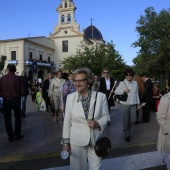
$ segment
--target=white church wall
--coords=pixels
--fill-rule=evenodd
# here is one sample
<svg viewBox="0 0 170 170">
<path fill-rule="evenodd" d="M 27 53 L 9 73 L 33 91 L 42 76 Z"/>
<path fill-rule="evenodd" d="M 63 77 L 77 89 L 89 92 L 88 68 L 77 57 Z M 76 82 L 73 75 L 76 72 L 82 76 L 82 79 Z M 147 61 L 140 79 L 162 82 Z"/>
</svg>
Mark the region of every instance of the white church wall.
<svg viewBox="0 0 170 170">
<path fill-rule="evenodd" d="M 56 64 L 56 68 L 57 70 L 61 68 L 62 66 L 61 67 L 60 62 L 64 60 L 65 58 L 69 57 L 74 54 L 75 54 L 78 48 L 80 48 L 81 44 L 80 42 L 83 40 L 83 37 L 76 37 L 73 38 L 71 37 L 66 38 L 66 37 L 61 38 L 63 37 L 54 39 L 55 44 L 56 48 L 54 55 L 54 61 Z M 62 42 L 64 41 L 68 41 L 68 52 L 63 52 L 62 49 Z"/>
</svg>

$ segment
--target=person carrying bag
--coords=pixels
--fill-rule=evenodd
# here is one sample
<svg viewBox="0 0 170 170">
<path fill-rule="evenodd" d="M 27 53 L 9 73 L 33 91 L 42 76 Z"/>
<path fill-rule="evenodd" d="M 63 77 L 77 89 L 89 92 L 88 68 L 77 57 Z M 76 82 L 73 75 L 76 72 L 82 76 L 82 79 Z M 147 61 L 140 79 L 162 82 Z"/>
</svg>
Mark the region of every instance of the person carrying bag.
<svg viewBox="0 0 170 170">
<path fill-rule="evenodd" d="M 98 92 L 97 97 L 97 102 L 96 99 L 96 91 L 92 90 L 92 86 L 94 81 L 94 76 L 92 72 L 87 68 L 80 68 L 75 70 L 73 74 L 73 82 L 75 86 L 77 91 L 68 95 L 66 102 L 65 114 L 63 128 L 63 132 L 61 144 L 63 145 L 63 150 L 69 151 L 70 161 L 70 170 L 87 170 L 87 166 L 89 170 L 99 170 L 101 166 L 102 157 L 98 157 L 95 152 L 94 147 L 97 141 L 101 136 L 107 125 L 107 122 L 110 121 L 110 117 L 108 107 L 107 99 L 105 94 Z M 92 119 L 94 110 L 95 110 L 94 117 L 92 121 Z M 94 108 L 95 104 L 96 105 L 95 109 Z"/>
<path fill-rule="evenodd" d="M 123 131 L 125 135 L 125 140 L 126 142 L 130 142 L 130 132 L 133 125 L 135 124 L 136 120 L 136 110 L 139 109 L 140 105 L 139 107 L 140 102 L 139 98 L 137 82 L 133 80 L 134 73 L 133 69 L 128 68 L 128 69 L 125 70 L 124 73 L 125 78 L 123 82 L 120 82 L 119 86 L 117 87 L 115 91 L 115 95 L 121 95 L 124 93 L 128 94 L 127 95 L 127 99 L 125 101 L 121 100 L 120 101 L 120 109 L 122 116 L 123 127 Z"/>
</svg>

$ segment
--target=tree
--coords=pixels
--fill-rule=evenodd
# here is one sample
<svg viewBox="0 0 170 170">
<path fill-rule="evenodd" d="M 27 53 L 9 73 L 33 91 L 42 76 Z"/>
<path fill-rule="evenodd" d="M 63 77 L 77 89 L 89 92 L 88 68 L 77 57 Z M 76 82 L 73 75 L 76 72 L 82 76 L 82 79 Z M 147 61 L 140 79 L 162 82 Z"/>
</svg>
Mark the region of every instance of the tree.
<svg viewBox="0 0 170 170">
<path fill-rule="evenodd" d="M 132 60 L 134 64 L 133 66 L 133 70 L 134 69 L 136 74 L 139 75 L 140 75 L 145 71 L 143 70 L 147 70 L 147 63 L 144 58 L 140 55 L 137 56 L 137 57 Z"/>
<path fill-rule="evenodd" d="M 2 55 L 1 56 L 0 67 L 0 71 L 2 71 L 3 70 L 5 65 L 5 60 L 8 58 L 6 56 Z"/>
<path fill-rule="evenodd" d="M 87 67 L 96 75 L 100 76 L 103 69 L 106 68 L 110 69 L 111 73 L 111 75 L 119 79 L 125 67 L 125 64 L 122 58 L 119 54 L 115 49 L 115 47 L 113 44 L 113 42 L 112 42 L 105 44 L 101 44 L 100 47 L 94 48 L 96 47 L 90 47 L 83 45 L 82 45 L 81 49 L 77 49 L 77 50 L 76 54 L 72 55 L 69 57 L 65 59 L 60 63 L 63 65 L 63 69 L 71 71 L 77 70 L 75 69 L 82 67 Z"/>
<path fill-rule="evenodd" d="M 141 15 L 139 20 L 137 21 L 137 25 L 136 29 L 139 34 L 139 39 L 131 45 L 135 47 L 140 47 L 139 55 L 142 59 L 140 61 L 144 60 L 146 65 L 146 71 L 150 72 L 153 75 L 159 75 L 164 74 L 169 70 L 170 56 L 170 7 L 168 10 L 162 9 L 159 14 L 155 12 L 153 7 L 148 7 L 145 11 L 145 16 Z M 136 61 L 138 60 L 133 60 Z"/>
</svg>

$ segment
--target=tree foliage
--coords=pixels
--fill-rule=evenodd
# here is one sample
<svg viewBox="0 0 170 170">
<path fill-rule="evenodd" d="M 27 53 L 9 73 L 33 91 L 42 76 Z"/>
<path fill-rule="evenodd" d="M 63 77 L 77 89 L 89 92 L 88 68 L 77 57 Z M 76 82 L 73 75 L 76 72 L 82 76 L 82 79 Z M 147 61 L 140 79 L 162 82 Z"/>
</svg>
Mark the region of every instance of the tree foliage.
<svg viewBox="0 0 170 170">
<path fill-rule="evenodd" d="M 147 65 L 147 64 L 146 60 L 142 57 L 140 56 L 142 55 L 138 55 L 137 57 L 132 60 L 134 64 L 133 67 L 135 71 L 135 72 L 137 75 L 141 75 L 144 71 L 148 70 Z"/>
<path fill-rule="evenodd" d="M 112 42 L 105 44 L 101 44 L 100 47 L 96 48 L 94 47 L 90 47 L 83 45 L 82 46 L 79 50 L 78 48 L 76 54 L 72 55 L 61 62 L 62 65 L 64 70 L 74 71 L 75 70 L 78 68 L 83 67 L 87 67 L 96 75 L 100 76 L 103 69 L 106 68 L 110 69 L 111 75 L 115 77 L 120 78 L 121 75 L 122 77 L 122 70 L 124 70 L 125 66 L 125 64 L 122 58 L 119 54 L 115 49 L 113 42 Z"/>
<path fill-rule="evenodd" d="M 6 56 L 2 55 L 1 55 L 0 66 L 0 71 L 2 71 L 3 70 L 5 65 L 5 60 L 8 58 Z"/>
<path fill-rule="evenodd" d="M 137 25 L 136 29 L 139 35 L 139 37 L 137 41 L 132 44 L 135 47 L 140 47 L 139 55 L 134 60 L 135 64 L 135 68 L 139 68 L 139 67 L 143 68 L 144 67 L 139 64 L 143 64 L 141 62 L 142 60 L 146 66 L 145 67 L 146 71 L 150 72 L 153 75 L 159 75 L 164 74 L 169 70 L 170 72 L 170 8 L 167 10 L 164 9 L 160 11 L 160 13 L 155 12 L 154 8 L 152 7 L 148 7 L 145 11 L 145 15 L 141 15 L 139 20 L 137 21 Z M 143 58 L 141 59 L 139 61 L 139 58 Z"/>
</svg>

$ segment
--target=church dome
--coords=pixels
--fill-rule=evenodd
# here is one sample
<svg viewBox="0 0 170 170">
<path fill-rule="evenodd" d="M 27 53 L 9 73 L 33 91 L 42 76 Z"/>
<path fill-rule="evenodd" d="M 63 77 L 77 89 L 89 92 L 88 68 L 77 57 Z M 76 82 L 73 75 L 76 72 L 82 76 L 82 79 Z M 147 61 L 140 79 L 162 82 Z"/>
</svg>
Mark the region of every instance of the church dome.
<svg viewBox="0 0 170 170">
<path fill-rule="evenodd" d="M 93 39 L 100 40 L 102 39 L 103 41 L 103 38 L 101 32 L 94 26 L 92 25 L 88 27 L 84 30 L 84 36 L 89 39 Z"/>
</svg>

